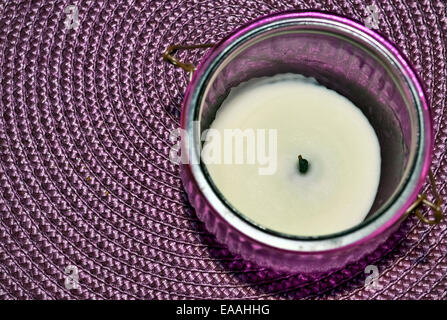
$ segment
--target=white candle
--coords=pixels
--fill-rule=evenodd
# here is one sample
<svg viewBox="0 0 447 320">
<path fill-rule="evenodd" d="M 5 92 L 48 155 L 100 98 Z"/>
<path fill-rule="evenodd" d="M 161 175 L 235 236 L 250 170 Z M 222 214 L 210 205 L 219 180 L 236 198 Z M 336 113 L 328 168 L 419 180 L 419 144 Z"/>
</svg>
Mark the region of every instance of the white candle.
<svg viewBox="0 0 447 320">
<path fill-rule="evenodd" d="M 269 78 L 253 79 L 233 89 L 220 108 L 211 127 L 224 135 L 225 129 L 277 129 L 277 160 L 276 169 L 273 174 L 259 175 L 259 165 L 247 163 L 241 164 L 207 163 L 206 166 L 215 185 L 232 206 L 249 219 L 262 226 L 276 231 L 293 235 L 312 236 L 328 234 L 341 231 L 354 226 L 363 221 L 372 206 L 378 187 L 380 175 L 380 146 L 374 130 L 362 112 L 351 102 L 341 95 L 318 84 L 312 79 L 296 75 L 286 74 Z M 301 174 L 298 169 L 298 154 L 309 161 L 309 170 Z M 216 143 L 214 139 L 208 139 L 204 145 L 204 150 Z"/>
</svg>

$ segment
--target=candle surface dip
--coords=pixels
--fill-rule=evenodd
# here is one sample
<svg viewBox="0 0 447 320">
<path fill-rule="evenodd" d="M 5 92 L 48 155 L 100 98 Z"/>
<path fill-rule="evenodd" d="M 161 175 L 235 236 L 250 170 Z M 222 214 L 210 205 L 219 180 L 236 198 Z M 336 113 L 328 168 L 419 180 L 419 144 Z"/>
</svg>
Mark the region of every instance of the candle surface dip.
<svg viewBox="0 0 447 320">
<path fill-rule="evenodd" d="M 361 223 L 369 212 L 375 198 L 379 183 L 381 162 L 379 142 L 372 126 L 360 110 L 349 100 L 336 92 L 317 83 L 315 79 L 293 74 L 281 74 L 276 76 L 252 79 L 232 89 L 220 108 L 204 139 L 203 151 L 208 154 L 219 149 L 221 161 L 204 161 L 213 183 L 226 200 L 244 217 L 261 227 L 294 236 L 318 236 L 342 231 Z M 234 139 L 222 140 L 226 133 L 239 129 L 245 134 L 244 152 L 248 150 L 250 130 L 255 135 L 256 147 L 265 142 L 264 155 L 273 150 L 275 164 L 260 174 L 260 168 L 267 166 L 265 161 L 250 162 L 246 153 L 242 164 L 235 161 L 237 148 Z M 301 155 L 310 164 L 305 172 L 300 172 L 297 158 Z M 232 151 L 231 162 L 223 160 L 229 144 Z M 267 138 L 276 129 L 276 148 L 272 148 L 273 141 Z M 220 132 L 221 142 L 210 132 Z"/>
</svg>

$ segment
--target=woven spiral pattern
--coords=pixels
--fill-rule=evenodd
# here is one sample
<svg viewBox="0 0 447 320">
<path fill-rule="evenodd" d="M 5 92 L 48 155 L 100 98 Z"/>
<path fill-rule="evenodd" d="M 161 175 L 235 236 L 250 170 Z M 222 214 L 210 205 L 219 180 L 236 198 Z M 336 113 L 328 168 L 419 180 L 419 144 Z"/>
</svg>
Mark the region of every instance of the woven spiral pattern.
<svg viewBox="0 0 447 320">
<path fill-rule="evenodd" d="M 206 231 L 188 204 L 179 176 L 179 167 L 169 162 L 169 131 L 178 127 L 181 100 L 189 78 L 184 72 L 162 61 L 161 54 L 168 45 L 174 43 L 204 43 L 217 41 L 240 25 L 263 15 L 289 9 L 314 9 L 331 11 L 363 22 L 368 13 L 366 6 L 373 1 L 343 0 L 303 1 L 249 0 L 160 0 L 0 1 L 0 299 L 91 299 L 276 298 L 359 299 L 447 299 L 447 227 L 445 222 L 436 226 L 423 225 L 414 216 L 407 219 L 395 236 L 367 259 L 331 273 L 314 275 L 284 274 L 258 267 L 231 254 Z M 438 0 L 374 1 L 379 9 L 379 32 L 396 44 L 414 65 L 426 88 L 433 112 L 436 138 L 432 167 L 440 194 L 447 204 L 447 86 L 447 4 Z M 375 264 L 380 271 L 379 290 L 365 289 L 365 264 Z M 65 8 L 69 5 L 78 5 L 80 24 L 78 28 L 67 29 Z M 65 284 L 67 265 L 78 269 L 79 288 L 67 289 Z M 179 58 L 198 63 L 205 51 L 180 52 Z"/>
</svg>

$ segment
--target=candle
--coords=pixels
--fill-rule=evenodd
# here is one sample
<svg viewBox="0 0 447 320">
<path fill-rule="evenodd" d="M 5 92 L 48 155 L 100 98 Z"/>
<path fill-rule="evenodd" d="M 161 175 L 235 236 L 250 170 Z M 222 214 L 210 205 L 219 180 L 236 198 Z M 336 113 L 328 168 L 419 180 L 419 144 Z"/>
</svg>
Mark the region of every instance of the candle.
<svg viewBox="0 0 447 320">
<path fill-rule="evenodd" d="M 358 107 L 341 95 L 318 84 L 314 79 L 290 74 L 283 74 L 272 77 L 253 79 L 232 89 L 220 108 L 209 130 L 205 134 L 202 157 L 213 183 L 227 201 L 245 217 L 258 225 L 278 232 L 300 236 L 314 236 L 335 233 L 357 225 L 364 220 L 372 205 L 379 185 L 381 160 L 379 143 L 373 128 Z M 237 133 L 243 133 L 244 145 L 235 143 Z M 241 151 L 244 157 L 241 164 Z"/>
</svg>

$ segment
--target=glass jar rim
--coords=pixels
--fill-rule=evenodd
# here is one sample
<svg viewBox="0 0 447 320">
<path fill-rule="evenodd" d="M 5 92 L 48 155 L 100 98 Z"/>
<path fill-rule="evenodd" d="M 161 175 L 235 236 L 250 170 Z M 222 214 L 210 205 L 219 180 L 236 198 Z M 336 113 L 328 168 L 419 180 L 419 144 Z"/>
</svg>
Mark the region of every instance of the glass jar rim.
<svg viewBox="0 0 447 320">
<path fill-rule="evenodd" d="M 296 251 L 324 251 L 346 246 L 366 240 L 382 232 L 401 219 L 412 202 L 416 198 L 428 172 L 432 154 L 432 139 L 431 116 L 421 84 L 410 65 L 392 44 L 376 33 L 354 21 L 340 16 L 320 12 L 294 11 L 270 15 L 251 22 L 232 33 L 212 48 L 196 70 L 185 94 L 181 123 L 187 133 L 188 145 L 194 148 L 198 145 L 197 136 L 192 124 L 198 117 L 198 113 L 203 96 L 204 89 L 219 65 L 229 53 L 233 52 L 248 40 L 268 30 L 276 29 L 289 25 L 297 26 L 316 27 L 342 32 L 352 41 L 362 39 L 373 45 L 381 53 L 380 57 L 388 60 L 404 77 L 412 94 L 418 116 L 419 126 L 417 149 L 414 156 L 414 162 L 407 179 L 393 201 L 377 215 L 351 228 L 332 234 L 317 236 L 297 236 L 283 233 L 266 228 L 247 218 L 230 204 L 214 185 L 201 163 L 197 152 L 192 152 L 191 157 L 198 157 L 185 166 L 195 180 L 206 199 L 220 216 L 232 227 L 262 243 L 282 249 Z"/>
</svg>

